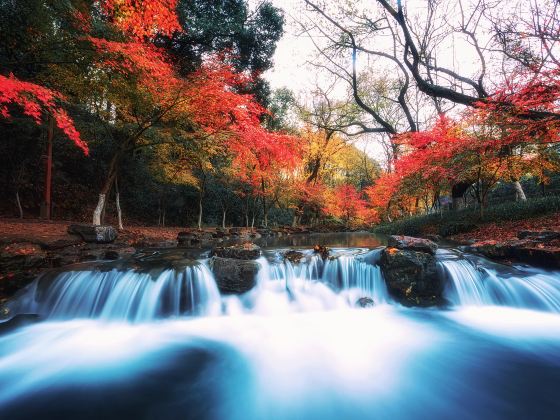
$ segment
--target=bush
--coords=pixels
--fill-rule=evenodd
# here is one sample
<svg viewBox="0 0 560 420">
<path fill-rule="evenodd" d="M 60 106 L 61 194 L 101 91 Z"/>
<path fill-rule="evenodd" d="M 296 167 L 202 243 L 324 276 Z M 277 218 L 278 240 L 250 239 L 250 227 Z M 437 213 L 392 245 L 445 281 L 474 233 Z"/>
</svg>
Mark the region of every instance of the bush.
<svg viewBox="0 0 560 420">
<path fill-rule="evenodd" d="M 452 222 L 450 223 L 446 223 L 440 226 L 438 230 L 439 234 L 444 237 L 468 232 L 476 229 L 477 225 L 473 223 L 465 222 Z"/>
<path fill-rule="evenodd" d="M 560 196 L 548 196 L 517 202 L 509 202 L 487 207 L 484 211 L 484 217 L 481 221 L 479 210 L 467 209 L 456 212 L 447 212 L 442 215 L 430 215 L 416 216 L 376 226 L 372 232 L 383 234 L 397 234 L 415 236 L 436 231 L 442 236 L 448 236 L 468 232 L 476 228 L 477 224 L 515 220 L 528 219 L 560 211 Z"/>
</svg>

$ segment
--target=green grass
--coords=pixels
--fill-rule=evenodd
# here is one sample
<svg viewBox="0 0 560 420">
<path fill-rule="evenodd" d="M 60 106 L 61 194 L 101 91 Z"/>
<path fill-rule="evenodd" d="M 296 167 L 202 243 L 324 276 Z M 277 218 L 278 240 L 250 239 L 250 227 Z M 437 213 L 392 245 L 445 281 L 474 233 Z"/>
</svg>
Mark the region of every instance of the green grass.
<svg viewBox="0 0 560 420">
<path fill-rule="evenodd" d="M 478 210 L 469 209 L 456 212 L 449 211 L 439 215 L 430 215 L 416 216 L 376 226 L 372 232 L 384 234 L 419 235 L 436 230 L 442 237 L 471 231 L 483 223 L 493 223 L 497 222 L 528 219 L 560 211 L 560 196 L 549 196 L 547 197 L 534 198 L 523 202 L 508 202 L 487 207 L 484 212 L 484 217 L 481 221 Z"/>
</svg>

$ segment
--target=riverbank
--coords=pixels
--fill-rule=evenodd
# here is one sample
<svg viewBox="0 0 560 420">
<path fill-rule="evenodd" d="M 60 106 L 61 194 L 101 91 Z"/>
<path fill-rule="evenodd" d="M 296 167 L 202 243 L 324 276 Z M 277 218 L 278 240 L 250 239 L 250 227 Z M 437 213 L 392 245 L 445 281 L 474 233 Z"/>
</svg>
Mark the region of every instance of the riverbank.
<svg viewBox="0 0 560 420">
<path fill-rule="evenodd" d="M 68 221 L 48 221 L 32 219 L 0 219 L 0 304 L 31 282 L 39 273 L 50 268 L 57 268 L 80 262 L 102 260 L 112 260 L 129 256 L 144 248 L 173 248 L 178 247 L 211 248 L 217 245 L 239 242 L 256 241 L 268 238 L 275 238 L 294 235 L 306 235 L 315 233 L 332 232 L 333 228 L 283 227 L 249 229 L 242 227 L 219 228 L 210 227 L 199 230 L 194 228 L 172 227 L 156 227 L 134 226 L 119 232 L 117 238 L 109 243 L 86 242 L 79 235 L 68 233 L 68 227 L 74 222 Z"/>
</svg>

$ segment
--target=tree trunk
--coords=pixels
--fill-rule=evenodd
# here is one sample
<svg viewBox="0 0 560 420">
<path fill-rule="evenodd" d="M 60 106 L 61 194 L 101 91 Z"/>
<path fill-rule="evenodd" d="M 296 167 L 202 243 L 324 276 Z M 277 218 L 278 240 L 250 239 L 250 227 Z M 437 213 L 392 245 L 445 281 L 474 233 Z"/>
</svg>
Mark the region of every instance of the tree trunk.
<svg viewBox="0 0 560 420">
<path fill-rule="evenodd" d="M 223 209 L 222 214 L 222 228 L 225 229 L 226 227 L 226 216 L 227 210 L 225 209 Z"/>
<path fill-rule="evenodd" d="M 49 116 L 48 124 L 47 137 L 46 167 L 45 181 L 44 200 L 44 210 L 42 216 L 47 220 L 51 220 L 52 199 L 51 201 L 52 191 L 52 158 L 53 148 L 54 126 L 54 118 L 51 116 Z"/>
<path fill-rule="evenodd" d="M 520 182 L 517 180 L 513 182 L 513 186 L 515 190 L 515 195 L 516 201 L 526 201 L 527 199 L 522 186 Z"/>
<path fill-rule="evenodd" d="M 118 185 L 117 177 L 115 177 L 115 198 L 117 214 L 118 226 L 118 230 L 120 231 L 124 230 L 123 224 L 122 221 L 122 212 L 120 204 L 120 195 Z"/>
<path fill-rule="evenodd" d="M 19 191 L 16 191 L 15 197 L 16 199 L 16 203 L 18 208 L 19 216 L 20 219 L 23 219 L 23 211 L 19 195 Z"/>
<path fill-rule="evenodd" d="M 106 202 L 106 198 L 110 191 L 117 174 L 118 163 L 121 157 L 121 153 L 116 153 L 113 157 L 109 166 L 108 174 L 104 184 L 100 192 L 98 202 L 93 214 L 93 225 L 101 225 L 102 218 L 102 214 L 104 210 Z"/>
<path fill-rule="evenodd" d="M 460 182 L 454 185 L 453 185 L 451 190 L 452 196 L 452 202 L 453 210 L 458 211 L 464 209 L 465 206 L 464 195 L 468 189 L 472 184 L 468 182 Z"/>
<path fill-rule="evenodd" d="M 198 219 L 198 229 L 201 230 L 202 228 L 202 223 L 203 209 L 202 202 L 203 196 L 203 192 L 199 193 L 198 208 L 199 206 Z"/>
<path fill-rule="evenodd" d="M 96 225 L 101 225 L 101 216 L 105 203 L 105 199 L 106 195 L 104 193 L 100 193 L 99 196 L 98 203 L 94 211 L 93 216 L 93 224 Z"/>
</svg>

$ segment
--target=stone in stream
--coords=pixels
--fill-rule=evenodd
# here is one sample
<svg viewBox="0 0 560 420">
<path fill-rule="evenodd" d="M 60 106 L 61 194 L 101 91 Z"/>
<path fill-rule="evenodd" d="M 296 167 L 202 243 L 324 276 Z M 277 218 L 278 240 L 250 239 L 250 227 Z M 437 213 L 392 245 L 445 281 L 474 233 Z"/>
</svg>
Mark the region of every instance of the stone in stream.
<svg viewBox="0 0 560 420">
<path fill-rule="evenodd" d="M 86 242 L 91 243 L 98 243 L 102 244 L 114 242 L 118 235 L 118 234 L 115 228 L 111 226 L 89 225 L 72 224 L 68 228 L 68 233 L 78 235 Z"/>
<path fill-rule="evenodd" d="M 374 300 L 369 297 L 362 297 L 358 299 L 356 303 L 356 306 L 363 308 L 373 307 L 375 305 Z"/>
<path fill-rule="evenodd" d="M 235 245 L 227 247 L 215 247 L 212 251 L 211 267 L 219 289 L 222 293 L 237 294 L 246 292 L 253 288 L 256 284 L 257 275 L 261 267 L 256 260 L 262 255 L 261 248 L 251 242 L 239 245 Z"/>
<path fill-rule="evenodd" d="M 400 236 L 391 236 L 388 241 L 389 245 L 382 253 L 380 263 L 381 268 L 390 294 L 403 305 L 410 306 L 430 306 L 442 303 L 443 283 L 438 275 L 435 255 L 438 246 L 429 240 Z"/>
<path fill-rule="evenodd" d="M 305 256 L 302 252 L 297 251 L 293 250 L 289 250 L 291 251 L 287 251 L 284 255 L 284 259 L 289 261 L 294 264 L 297 264 L 304 260 Z"/>
<path fill-rule="evenodd" d="M 238 294 L 246 292 L 252 289 L 256 284 L 257 275 L 261 267 L 257 261 L 251 260 L 245 260 L 229 258 L 225 258 L 214 256 L 211 261 L 211 266 L 216 282 L 221 293 L 230 294 Z"/>
<path fill-rule="evenodd" d="M 227 247 L 215 247 L 212 252 L 212 256 L 242 260 L 254 260 L 258 259 L 261 255 L 261 248 L 253 243 L 247 243 L 240 245 L 235 245 Z"/>
<path fill-rule="evenodd" d="M 314 245 L 313 249 L 316 254 L 319 254 L 322 258 L 324 260 L 328 258 L 330 254 L 330 249 L 327 247 L 323 245 L 315 244 L 317 245 Z"/>
<path fill-rule="evenodd" d="M 393 235 L 388 238 L 388 247 L 392 248 L 396 248 L 402 250 L 408 250 L 428 253 L 434 255 L 438 249 L 438 245 L 434 242 L 428 239 L 417 238 L 408 236 Z"/>
</svg>

